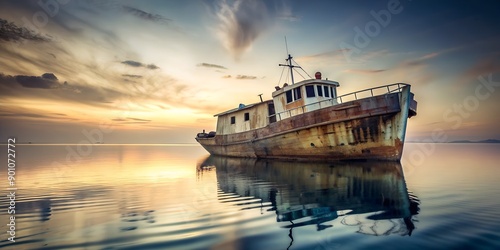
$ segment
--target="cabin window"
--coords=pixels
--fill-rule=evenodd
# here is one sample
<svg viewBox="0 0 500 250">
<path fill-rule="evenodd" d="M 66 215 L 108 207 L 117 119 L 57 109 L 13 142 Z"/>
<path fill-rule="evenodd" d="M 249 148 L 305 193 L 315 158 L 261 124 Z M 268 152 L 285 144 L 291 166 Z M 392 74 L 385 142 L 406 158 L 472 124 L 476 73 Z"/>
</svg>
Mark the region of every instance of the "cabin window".
<svg viewBox="0 0 500 250">
<path fill-rule="evenodd" d="M 321 85 L 317 85 L 317 88 L 318 96 L 323 96 L 323 91 L 321 90 L 323 90 Z"/>
<path fill-rule="evenodd" d="M 331 92 L 331 96 L 332 98 L 336 96 L 335 92 L 333 87 L 330 87 Z"/>
<path fill-rule="evenodd" d="M 231 116 L 230 118 L 230 122 L 231 124 L 235 124 L 235 116 Z"/>
<path fill-rule="evenodd" d="M 244 121 L 249 121 L 250 117 L 248 112 L 246 113 L 244 113 Z"/>
<path fill-rule="evenodd" d="M 291 90 L 287 91 L 286 92 L 286 99 L 287 103 L 289 103 L 293 101 L 292 92 Z"/>
<path fill-rule="evenodd" d="M 324 86 L 324 89 L 325 97 L 330 97 L 330 91 L 328 86 Z"/>
<path fill-rule="evenodd" d="M 307 86 L 305 87 L 306 89 L 306 96 L 309 97 L 315 97 L 315 95 L 314 86 Z"/>
<path fill-rule="evenodd" d="M 301 91 L 300 87 L 296 88 L 294 90 L 294 100 L 298 100 L 301 99 Z"/>
</svg>

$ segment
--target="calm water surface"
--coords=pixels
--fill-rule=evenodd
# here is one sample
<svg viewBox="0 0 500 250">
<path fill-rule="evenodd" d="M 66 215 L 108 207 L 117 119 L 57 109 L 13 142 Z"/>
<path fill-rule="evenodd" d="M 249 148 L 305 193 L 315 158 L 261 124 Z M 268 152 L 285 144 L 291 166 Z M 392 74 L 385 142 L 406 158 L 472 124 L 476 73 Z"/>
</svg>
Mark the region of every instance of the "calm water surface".
<svg viewBox="0 0 500 250">
<path fill-rule="evenodd" d="M 96 145 L 80 148 L 85 156 L 79 155 L 77 145 L 62 146 L 46 145 L 16 145 L 16 244 L 7 240 L 8 206 L 6 145 L 2 145 L 0 187 L 3 194 L 0 198 L 1 248 L 10 249 L 270 249 L 500 249 L 500 176 L 498 172 L 500 157 L 500 144 L 434 144 L 434 152 L 426 155 L 421 144 L 406 144 L 402 163 L 375 162 L 306 163 L 211 157 L 198 145 Z M 418 156 L 415 151 L 424 152 Z"/>
</svg>

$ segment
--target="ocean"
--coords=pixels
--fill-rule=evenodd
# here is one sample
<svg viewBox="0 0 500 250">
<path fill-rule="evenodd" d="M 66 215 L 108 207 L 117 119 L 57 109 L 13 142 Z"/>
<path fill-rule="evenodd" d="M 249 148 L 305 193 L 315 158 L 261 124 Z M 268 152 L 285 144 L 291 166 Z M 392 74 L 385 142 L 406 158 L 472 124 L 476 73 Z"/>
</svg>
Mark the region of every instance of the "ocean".
<svg viewBox="0 0 500 250">
<path fill-rule="evenodd" d="M 429 144 L 407 143 L 401 162 L 304 162 L 229 158 L 209 156 L 200 146 L 192 144 L 138 145 L 14 145 L 15 156 L 7 156 L 7 145 L 1 145 L 0 214 L 1 235 L 0 248 L 9 249 L 283 249 L 500 249 L 500 175 L 498 170 L 500 161 L 500 144 Z"/>
</svg>

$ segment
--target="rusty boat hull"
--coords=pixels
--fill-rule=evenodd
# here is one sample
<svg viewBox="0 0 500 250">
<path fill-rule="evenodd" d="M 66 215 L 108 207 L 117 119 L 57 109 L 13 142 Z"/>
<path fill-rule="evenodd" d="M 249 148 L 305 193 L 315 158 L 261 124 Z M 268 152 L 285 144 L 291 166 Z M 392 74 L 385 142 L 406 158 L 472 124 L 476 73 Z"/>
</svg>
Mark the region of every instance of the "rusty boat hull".
<svg viewBox="0 0 500 250">
<path fill-rule="evenodd" d="M 238 133 L 217 135 L 207 138 L 196 137 L 196 140 L 212 155 L 239 157 L 289 159 L 326 160 L 380 160 L 399 161 L 403 151 L 408 117 L 416 115 L 416 103 L 410 90 L 410 85 L 405 85 L 398 92 L 372 96 L 344 102 L 296 115 L 270 123 L 264 127 Z"/>
</svg>

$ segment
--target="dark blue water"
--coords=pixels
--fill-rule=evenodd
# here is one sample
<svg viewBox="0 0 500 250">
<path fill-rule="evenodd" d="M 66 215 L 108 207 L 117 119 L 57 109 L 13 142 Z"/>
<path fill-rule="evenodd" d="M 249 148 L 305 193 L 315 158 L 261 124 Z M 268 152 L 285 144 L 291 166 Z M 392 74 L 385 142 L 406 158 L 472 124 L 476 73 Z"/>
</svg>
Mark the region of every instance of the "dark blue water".
<svg viewBox="0 0 500 250">
<path fill-rule="evenodd" d="M 350 162 L 334 163 L 267 161 L 260 160 L 211 157 L 198 145 L 93 145 L 87 146 L 16 145 L 15 243 L 8 241 L 9 207 L 6 146 L 2 146 L 0 190 L 1 247 L 7 249 L 332 249 L 500 249 L 500 176 L 498 172 L 500 157 L 500 144 L 434 144 L 432 150 L 425 150 L 421 144 L 406 144 L 402 163 L 380 162 Z M 424 152 L 423 157 L 416 157 L 415 151 Z"/>
</svg>

